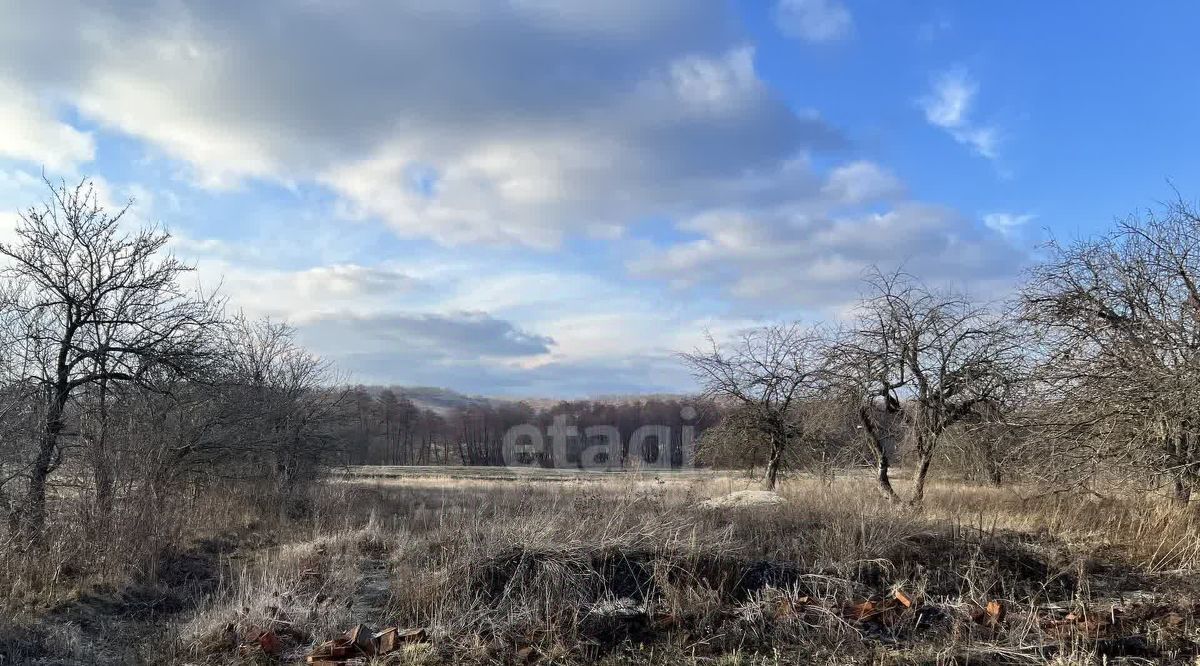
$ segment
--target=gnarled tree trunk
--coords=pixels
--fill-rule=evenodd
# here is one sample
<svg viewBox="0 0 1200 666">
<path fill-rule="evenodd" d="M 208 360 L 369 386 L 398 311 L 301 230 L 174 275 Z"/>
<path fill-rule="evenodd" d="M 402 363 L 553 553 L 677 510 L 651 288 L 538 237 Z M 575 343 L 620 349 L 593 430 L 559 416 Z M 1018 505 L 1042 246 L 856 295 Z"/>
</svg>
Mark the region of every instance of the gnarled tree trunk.
<svg viewBox="0 0 1200 666">
<path fill-rule="evenodd" d="M 928 471 L 932 462 L 933 456 L 931 450 L 918 454 L 918 462 L 912 496 L 909 502 L 914 505 L 918 505 L 922 503 L 924 498 Z"/>
<path fill-rule="evenodd" d="M 859 416 L 862 427 L 867 432 L 876 464 L 876 479 L 880 492 L 890 501 L 896 502 L 900 499 L 891 484 L 889 476 L 889 459 L 885 443 L 869 413 L 869 407 L 864 406 L 859 409 Z"/>
<path fill-rule="evenodd" d="M 764 484 L 767 490 L 774 490 L 777 485 L 778 472 L 781 464 L 782 454 L 784 445 L 782 439 L 779 435 L 771 435 L 770 453 L 767 465 Z"/>
<path fill-rule="evenodd" d="M 22 535 L 31 542 L 40 541 L 44 535 L 43 530 L 45 524 L 46 506 L 46 491 L 47 481 L 54 467 L 55 454 L 58 449 L 60 435 L 63 429 L 63 416 L 66 398 L 66 389 L 64 387 L 57 391 L 48 404 L 37 454 L 31 469 L 30 480 L 22 510 Z"/>
</svg>

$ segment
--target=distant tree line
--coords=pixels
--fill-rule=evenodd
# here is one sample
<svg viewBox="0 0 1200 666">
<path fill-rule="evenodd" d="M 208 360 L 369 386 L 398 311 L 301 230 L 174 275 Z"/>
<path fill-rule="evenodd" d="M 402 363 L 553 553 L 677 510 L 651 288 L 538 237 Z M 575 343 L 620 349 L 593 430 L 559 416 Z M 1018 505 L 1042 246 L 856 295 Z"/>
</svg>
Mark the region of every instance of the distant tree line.
<svg viewBox="0 0 1200 666">
<path fill-rule="evenodd" d="M 610 463 L 615 467 L 630 465 L 629 444 L 638 430 L 646 426 L 663 426 L 663 442 L 652 436 L 653 462 L 659 462 L 659 446 L 665 447 L 666 463 L 677 468 L 684 464 L 687 432 L 698 436 L 720 419 L 717 405 L 696 399 L 648 398 L 644 399 L 563 401 L 540 409 L 525 402 L 492 401 L 486 404 L 472 404 L 437 410 L 421 407 L 401 389 L 357 386 L 349 390 L 348 401 L 353 410 L 351 437 L 346 443 L 346 461 L 352 464 L 396 465 L 498 465 L 513 464 L 570 467 L 594 463 L 579 458 L 584 450 L 598 441 L 586 433 L 595 426 L 612 426 L 620 443 L 620 455 Z M 543 446 L 518 460 L 509 460 L 504 453 L 504 436 L 514 428 L 530 424 L 544 434 Z M 575 434 L 564 435 L 563 460 L 555 460 L 549 437 L 555 427 L 574 429 Z"/>
</svg>

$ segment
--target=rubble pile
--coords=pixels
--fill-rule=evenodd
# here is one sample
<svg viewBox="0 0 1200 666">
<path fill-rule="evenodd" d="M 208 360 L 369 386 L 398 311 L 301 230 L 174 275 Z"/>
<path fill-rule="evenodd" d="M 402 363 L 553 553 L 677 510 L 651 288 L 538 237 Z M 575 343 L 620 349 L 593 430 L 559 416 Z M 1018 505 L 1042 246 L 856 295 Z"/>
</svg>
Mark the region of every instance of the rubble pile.
<svg viewBox="0 0 1200 666">
<path fill-rule="evenodd" d="M 398 627 L 389 627 L 377 632 L 373 631 L 365 625 L 360 624 L 351 629 L 339 638 L 319 644 L 307 657 L 307 663 L 322 666 L 335 666 L 356 659 L 384 656 L 400 650 L 406 645 L 429 642 L 428 632 L 423 628 L 402 629 Z"/>
</svg>

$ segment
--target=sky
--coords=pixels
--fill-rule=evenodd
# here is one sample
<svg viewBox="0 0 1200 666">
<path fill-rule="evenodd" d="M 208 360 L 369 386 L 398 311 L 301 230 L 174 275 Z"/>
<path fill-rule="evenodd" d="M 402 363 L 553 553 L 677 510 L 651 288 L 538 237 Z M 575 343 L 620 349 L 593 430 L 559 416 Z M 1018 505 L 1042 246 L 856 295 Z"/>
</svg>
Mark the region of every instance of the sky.
<svg viewBox="0 0 1200 666">
<path fill-rule="evenodd" d="M 690 391 L 695 386 L 675 354 L 695 348 L 707 329 L 719 338 L 769 321 L 837 321 L 852 305 L 871 266 L 905 271 L 985 300 L 1005 298 L 1046 239 L 1089 236 L 1173 196 L 1200 197 L 1198 3 L 1038 2 L 986 3 L 852 1 L 552 0 L 91 2 L 0 0 L 0 242 L 12 239 L 19 211 L 44 200 L 43 179 L 93 179 L 109 206 L 134 200 L 130 224 L 160 223 L 172 232 L 171 251 L 195 265 L 194 286 L 223 291 L 233 309 L 292 323 L 305 346 L 333 361 L 352 383 L 443 386 L 473 395 L 563 397 Z"/>
</svg>

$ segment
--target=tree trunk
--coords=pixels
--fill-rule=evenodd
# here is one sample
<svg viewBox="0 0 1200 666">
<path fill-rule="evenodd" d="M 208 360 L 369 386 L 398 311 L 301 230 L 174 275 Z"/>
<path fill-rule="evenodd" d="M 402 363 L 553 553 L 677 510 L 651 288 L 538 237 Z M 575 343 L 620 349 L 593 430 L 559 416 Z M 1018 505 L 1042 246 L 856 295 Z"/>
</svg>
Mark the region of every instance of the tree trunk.
<svg viewBox="0 0 1200 666">
<path fill-rule="evenodd" d="M 1003 480 L 1002 469 L 997 457 L 995 446 L 991 440 L 988 433 L 985 433 L 983 437 L 982 449 L 983 457 L 983 467 L 988 480 L 992 485 L 998 487 L 1002 485 Z"/>
<path fill-rule="evenodd" d="M 767 490 L 775 490 L 777 483 L 777 477 L 781 461 L 783 445 L 779 436 L 772 436 L 770 457 L 767 464 L 765 481 L 764 485 Z"/>
<path fill-rule="evenodd" d="M 887 500 L 894 502 L 901 500 L 890 483 L 889 470 L 889 462 L 886 447 L 869 413 L 869 407 L 864 406 L 859 409 L 860 422 L 867 433 L 876 462 L 877 482 L 879 489 Z"/>
<path fill-rule="evenodd" d="M 933 456 L 931 451 L 919 452 L 919 461 L 912 496 L 910 503 L 914 505 L 919 505 L 923 502 L 928 471 L 932 461 Z"/>
<path fill-rule="evenodd" d="M 1174 489 L 1173 498 L 1177 503 L 1186 504 L 1190 502 L 1191 490 L 1183 477 L 1183 472 L 1177 472 L 1174 476 Z"/>
<path fill-rule="evenodd" d="M 23 527 L 24 537 L 32 542 L 41 540 L 45 524 L 46 510 L 46 482 L 53 468 L 53 458 L 58 446 L 59 437 L 62 430 L 63 401 L 57 395 L 49 404 L 37 455 L 31 470 L 30 481 L 23 510 Z"/>
<path fill-rule="evenodd" d="M 98 418 L 98 427 L 93 444 L 93 474 L 96 487 L 96 506 L 98 522 L 101 529 L 107 529 L 112 510 L 112 502 L 114 483 L 107 444 L 108 426 L 107 394 L 108 388 L 106 380 L 100 380 L 98 388 L 99 411 Z"/>
<path fill-rule="evenodd" d="M 899 497 L 896 493 L 890 482 L 889 473 L 889 461 L 885 451 L 879 450 L 877 453 L 876 476 L 879 489 L 886 499 L 893 502 L 899 501 Z"/>
<path fill-rule="evenodd" d="M 988 475 L 990 483 L 995 487 L 999 487 L 1003 485 L 1003 476 L 1002 471 L 999 466 L 992 460 L 988 470 Z"/>
<path fill-rule="evenodd" d="M 1190 502 L 1191 494 L 1191 485 L 1189 481 L 1188 458 L 1189 453 L 1188 440 L 1185 430 L 1186 424 L 1176 437 L 1166 436 L 1168 457 L 1172 471 L 1173 491 L 1173 499 L 1177 502 L 1183 504 Z"/>
<path fill-rule="evenodd" d="M 94 453 L 93 470 L 94 481 L 96 488 L 96 515 L 101 527 L 106 527 L 112 512 L 113 482 L 110 464 L 108 458 L 108 453 L 102 441 L 96 444 L 97 449 Z"/>
</svg>

